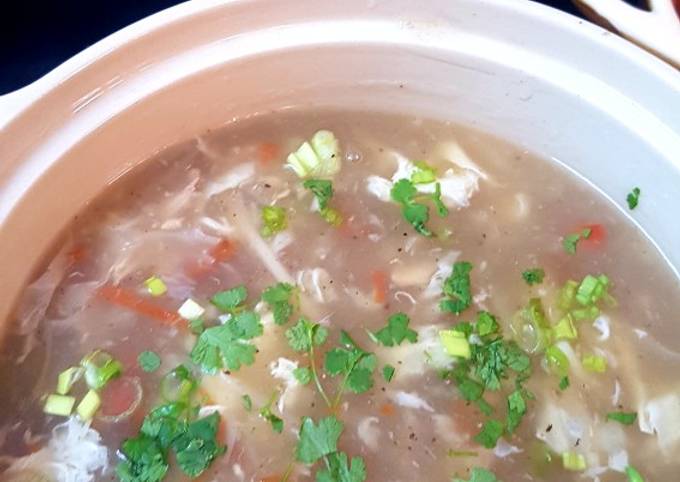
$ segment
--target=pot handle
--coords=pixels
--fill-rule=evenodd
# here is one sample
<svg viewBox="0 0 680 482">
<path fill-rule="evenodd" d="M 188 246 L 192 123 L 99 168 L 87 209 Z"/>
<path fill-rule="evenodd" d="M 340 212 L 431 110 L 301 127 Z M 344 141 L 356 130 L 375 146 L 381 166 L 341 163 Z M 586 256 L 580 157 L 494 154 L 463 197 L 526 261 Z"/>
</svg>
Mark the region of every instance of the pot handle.
<svg viewBox="0 0 680 482">
<path fill-rule="evenodd" d="M 662 58 L 676 67 L 680 69 L 680 0 L 649 0 L 649 12 L 634 7 L 622 0 L 574 0 L 584 13 L 596 22 L 616 31 L 625 37 Z M 678 1 L 678 8 L 673 4 Z"/>
</svg>

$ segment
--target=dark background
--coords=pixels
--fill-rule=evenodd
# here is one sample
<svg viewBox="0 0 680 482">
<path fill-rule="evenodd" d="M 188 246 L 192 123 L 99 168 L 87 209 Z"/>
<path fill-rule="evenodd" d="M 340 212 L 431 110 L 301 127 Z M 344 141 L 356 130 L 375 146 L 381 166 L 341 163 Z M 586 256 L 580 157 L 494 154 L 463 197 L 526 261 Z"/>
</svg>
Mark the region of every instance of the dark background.
<svg viewBox="0 0 680 482">
<path fill-rule="evenodd" d="M 181 2 L 170 0 L 65 0 L 14 1 L 5 0 L 0 3 L 0 95 L 15 90 L 37 79 L 73 55 L 108 35 L 144 17 Z M 570 0 L 538 0 L 543 3 L 575 15 L 579 15 Z"/>
</svg>

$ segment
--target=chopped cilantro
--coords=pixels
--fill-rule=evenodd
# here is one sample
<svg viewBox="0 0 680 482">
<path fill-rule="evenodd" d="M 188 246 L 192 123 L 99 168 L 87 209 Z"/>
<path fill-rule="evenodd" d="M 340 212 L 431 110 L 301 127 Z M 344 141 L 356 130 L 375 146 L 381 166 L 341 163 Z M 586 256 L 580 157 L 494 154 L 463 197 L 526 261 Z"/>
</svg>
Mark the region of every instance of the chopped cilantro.
<svg viewBox="0 0 680 482">
<path fill-rule="evenodd" d="M 324 343 L 328 335 L 328 330 L 324 327 L 318 324 L 314 324 L 304 318 L 300 318 L 298 322 L 292 327 L 286 330 L 286 337 L 292 349 L 298 352 L 309 351 L 312 346 L 318 346 Z"/>
<path fill-rule="evenodd" d="M 458 478 L 454 478 L 452 482 L 500 482 L 492 472 L 488 470 L 483 468 L 476 467 L 472 469 L 470 475 L 470 479 L 466 480 Z"/>
<path fill-rule="evenodd" d="M 414 227 L 417 232 L 425 236 L 432 236 L 432 232 L 428 230 L 425 225 L 429 218 L 428 207 L 415 201 L 417 190 L 411 181 L 407 179 L 401 179 L 394 184 L 391 190 L 391 199 L 401 205 L 403 217 Z"/>
<path fill-rule="evenodd" d="M 490 419 L 485 421 L 480 432 L 474 437 L 474 440 L 481 445 L 488 449 L 493 449 L 496 445 L 498 440 L 502 435 L 504 431 L 504 425 L 499 421 L 494 419 Z"/>
<path fill-rule="evenodd" d="M 641 192 L 640 187 L 636 187 L 632 189 L 632 190 L 627 196 L 626 198 L 628 206 L 630 210 L 634 210 L 638 205 Z"/>
<path fill-rule="evenodd" d="M 375 339 L 382 345 L 390 347 L 396 345 L 400 345 L 405 339 L 412 343 L 416 343 L 418 336 L 417 332 L 409 328 L 410 318 L 404 313 L 400 312 L 390 316 L 388 319 L 387 326 L 374 333 Z"/>
<path fill-rule="evenodd" d="M 190 320 L 188 322 L 190 330 L 193 334 L 199 335 L 205 330 L 204 321 L 201 317 Z"/>
<path fill-rule="evenodd" d="M 540 268 L 531 268 L 533 269 L 528 269 L 523 272 L 522 276 L 526 283 L 531 286 L 531 285 L 538 284 L 542 283 L 545 275 L 544 269 Z"/>
<path fill-rule="evenodd" d="M 512 433 L 519 425 L 526 412 L 527 408 L 522 392 L 522 390 L 517 389 L 508 396 L 507 403 L 508 408 L 507 425 L 507 429 L 508 433 Z"/>
<path fill-rule="evenodd" d="M 560 380 L 559 385 L 559 389 L 562 391 L 566 390 L 570 385 L 570 381 L 568 376 L 563 376 Z"/>
<path fill-rule="evenodd" d="M 278 433 L 282 433 L 284 424 L 283 420 L 272 412 L 272 407 L 278 395 L 278 392 L 274 392 L 268 403 L 260 409 L 259 414 L 265 421 L 269 422 L 273 430 Z"/>
<path fill-rule="evenodd" d="M 252 409 L 252 401 L 251 397 L 247 394 L 244 394 L 241 398 L 244 409 L 249 413 Z"/>
<path fill-rule="evenodd" d="M 270 237 L 286 229 L 287 227 L 287 216 L 284 208 L 276 206 L 264 206 L 261 212 L 261 216 L 263 225 L 261 229 L 261 235 L 266 238 Z"/>
<path fill-rule="evenodd" d="M 123 460 L 116 466 L 116 473 L 121 482 L 158 482 L 164 478 L 169 468 L 164 452 L 161 448 L 156 440 L 143 434 L 141 434 L 136 437 L 125 440 L 122 445 L 120 450 Z"/>
<path fill-rule="evenodd" d="M 383 367 L 382 371 L 383 377 L 385 381 L 389 382 L 393 379 L 395 372 L 395 367 L 389 364 L 387 364 Z"/>
<path fill-rule="evenodd" d="M 272 310 L 275 323 L 278 325 L 282 325 L 287 323 L 294 309 L 291 299 L 296 293 L 295 289 L 291 284 L 280 282 L 264 290 L 261 297 L 263 301 L 267 303 Z"/>
<path fill-rule="evenodd" d="M 172 443 L 172 447 L 176 455 L 176 460 L 182 471 L 191 477 L 197 477 L 209 466 L 216 457 L 224 453 L 226 449 L 218 444 L 216 437 L 220 420 L 220 416 L 218 412 L 214 412 L 211 414 L 188 424 L 185 428 Z"/>
<path fill-rule="evenodd" d="M 155 352 L 151 351 L 144 351 L 139 354 L 137 359 L 138 363 L 142 370 L 148 373 L 156 371 L 160 367 L 161 363 L 161 359 Z"/>
<path fill-rule="evenodd" d="M 205 373 L 214 374 L 223 369 L 237 370 L 243 365 L 251 365 L 254 361 L 256 347 L 248 341 L 262 334 L 263 328 L 258 315 L 254 312 L 248 311 L 243 311 L 236 314 L 223 325 L 206 329 L 198 338 L 191 352 L 191 358 Z"/>
<path fill-rule="evenodd" d="M 302 385 L 307 385 L 312 379 L 312 373 L 310 368 L 304 367 L 300 367 L 293 370 L 293 374 L 296 380 Z"/>
<path fill-rule="evenodd" d="M 334 416 L 330 416 L 319 420 L 317 425 L 310 417 L 303 417 L 299 433 L 299 439 L 296 448 L 295 455 L 297 460 L 304 463 L 311 464 L 323 457 L 337 451 L 337 443 L 343 428 L 343 424 Z"/>
<path fill-rule="evenodd" d="M 476 329 L 479 336 L 483 337 L 497 333 L 499 329 L 499 325 L 495 317 L 490 313 L 486 311 L 480 311 L 478 314 Z"/>
<path fill-rule="evenodd" d="M 436 169 L 423 161 L 418 161 L 414 163 L 416 168 L 411 175 L 410 181 L 414 184 L 428 184 L 436 181 Z"/>
<path fill-rule="evenodd" d="M 240 285 L 228 290 L 219 292 L 211 298 L 211 303 L 217 307 L 221 311 L 225 313 L 229 313 L 233 312 L 246 301 L 248 295 L 246 287 L 244 285 Z"/>
<path fill-rule="evenodd" d="M 316 473 L 316 482 L 363 482 L 366 478 L 366 468 L 364 460 L 359 457 L 353 457 L 350 464 L 347 455 L 342 452 L 336 452 L 326 456 L 327 464 L 327 468 L 321 470 Z"/>
<path fill-rule="evenodd" d="M 446 217 L 448 214 L 448 209 L 441 199 L 441 184 L 436 182 L 435 187 L 435 192 L 430 196 L 434 204 L 438 214 L 441 217 Z"/>
<path fill-rule="evenodd" d="M 576 254 L 577 246 L 580 241 L 589 238 L 592 232 L 591 228 L 584 228 L 581 232 L 577 233 L 573 233 L 568 235 L 564 237 L 562 244 L 564 249 L 567 253 L 572 255 Z"/>
<path fill-rule="evenodd" d="M 372 374 L 375 368 L 376 362 L 376 358 L 374 354 L 365 351 L 358 347 L 345 331 L 341 331 L 341 347 L 330 350 L 325 354 L 325 361 L 324 365 L 326 372 L 333 376 L 343 374 L 344 378 L 338 391 L 335 406 L 344 388 L 356 393 L 362 393 L 368 391 L 373 385 L 373 381 Z"/>
<path fill-rule="evenodd" d="M 615 421 L 620 423 L 624 425 L 632 425 L 635 421 L 637 417 L 637 413 L 631 412 L 616 411 L 607 413 L 606 418 L 608 420 Z"/>
<path fill-rule="evenodd" d="M 452 274 L 444 280 L 443 287 L 443 294 L 447 297 L 440 302 L 440 310 L 451 312 L 457 315 L 469 307 L 472 302 L 470 275 L 472 268 L 472 264 L 466 261 L 453 263 Z"/>
<path fill-rule="evenodd" d="M 333 195 L 333 191 L 332 182 L 328 180 L 315 179 L 312 179 L 304 181 L 303 186 L 312 192 L 317 200 L 321 216 L 330 224 L 336 226 L 342 223 L 342 218 L 338 212 L 332 208 L 329 207 L 328 204 Z"/>
</svg>

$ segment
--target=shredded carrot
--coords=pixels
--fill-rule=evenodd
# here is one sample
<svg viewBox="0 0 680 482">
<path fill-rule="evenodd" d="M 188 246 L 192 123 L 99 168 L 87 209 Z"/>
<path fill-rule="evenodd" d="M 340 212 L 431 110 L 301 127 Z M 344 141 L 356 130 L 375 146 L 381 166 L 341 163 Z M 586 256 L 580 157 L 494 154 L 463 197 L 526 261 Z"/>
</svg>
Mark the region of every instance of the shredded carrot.
<svg viewBox="0 0 680 482">
<path fill-rule="evenodd" d="M 219 262 L 223 262 L 227 261 L 233 257 L 236 250 L 236 246 L 234 242 L 230 240 L 225 238 L 219 242 L 209 250 L 209 253 L 215 261 Z"/>
<path fill-rule="evenodd" d="M 84 259 L 87 254 L 87 249 L 83 244 L 78 244 L 73 247 L 67 254 L 70 264 L 75 264 L 80 261 Z"/>
<path fill-rule="evenodd" d="M 396 407 L 391 403 L 390 402 L 386 402 L 380 406 L 379 411 L 380 415 L 385 416 L 391 416 L 395 415 L 396 411 Z"/>
<path fill-rule="evenodd" d="M 371 273 L 371 279 L 373 290 L 373 298 L 376 303 L 384 304 L 386 300 L 388 287 L 388 281 L 387 274 L 383 271 L 376 270 Z"/>
<path fill-rule="evenodd" d="M 129 309 L 141 315 L 155 319 L 165 324 L 176 325 L 183 321 L 181 317 L 176 313 L 167 310 L 141 297 L 132 291 L 110 285 L 105 285 L 97 291 L 99 296 L 110 303 L 118 305 Z"/>
<path fill-rule="evenodd" d="M 260 482 L 280 482 L 283 478 L 282 476 L 278 475 L 270 475 L 260 479 Z"/>
<path fill-rule="evenodd" d="M 259 161 L 264 164 L 268 163 L 276 159 L 279 155 L 280 149 L 278 145 L 274 143 L 266 142 L 259 145 L 257 150 L 258 156 Z"/>
<path fill-rule="evenodd" d="M 198 280 L 205 277 L 216 270 L 215 259 L 203 257 L 197 260 L 193 260 L 185 263 L 184 267 L 184 271 L 186 275 L 190 278 L 194 280 Z"/>
</svg>

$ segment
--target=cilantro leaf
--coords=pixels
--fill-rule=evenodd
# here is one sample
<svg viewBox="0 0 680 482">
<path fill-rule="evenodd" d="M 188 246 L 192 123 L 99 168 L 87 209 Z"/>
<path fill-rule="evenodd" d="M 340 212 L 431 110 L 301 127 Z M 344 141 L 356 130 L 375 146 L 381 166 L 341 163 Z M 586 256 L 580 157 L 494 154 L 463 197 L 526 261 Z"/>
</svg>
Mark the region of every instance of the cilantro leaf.
<svg viewBox="0 0 680 482">
<path fill-rule="evenodd" d="M 375 339 L 384 346 L 390 347 L 395 345 L 400 345 L 402 341 L 407 340 L 412 343 L 416 343 L 418 336 L 417 332 L 409 328 L 410 318 L 404 313 L 400 312 L 390 316 L 388 319 L 387 326 L 374 333 Z"/>
<path fill-rule="evenodd" d="M 215 458 L 223 453 L 227 449 L 218 444 L 216 440 L 217 431 L 220 421 L 220 416 L 218 412 L 214 412 L 207 416 L 188 424 L 185 431 L 178 436 L 172 443 L 172 447 L 175 452 L 177 461 L 182 471 L 191 477 L 196 477 L 202 473 L 212 462 Z"/>
<path fill-rule="evenodd" d="M 492 472 L 486 469 L 477 467 L 472 469 L 469 480 L 465 480 L 458 478 L 454 478 L 452 482 L 500 482 Z"/>
<path fill-rule="evenodd" d="M 286 330 L 285 334 L 292 349 L 298 352 L 305 352 L 310 350 L 312 345 L 317 346 L 321 345 L 326 341 L 328 334 L 328 330 L 319 324 L 315 324 L 304 318 L 300 318 L 294 326 Z"/>
<path fill-rule="evenodd" d="M 307 385 L 312 379 L 312 373 L 310 368 L 306 367 L 300 367 L 293 370 L 293 374 L 296 380 L 302 385 Z"/>
<path fill-rule="evenodd" d="M 264 290 L 261 297 L 263 301 L 267 303 L 273 312 L 274 320 L 277 325 L 282 325 L 288 322 L 288 320 L 293 312 L 293 305 L 291 302 L 291 297 L 294 293 L 295 288 L 291 285 L 287 283 L 280 282 Z"/>
<path fill-rule="evenodd" d="M 143 434 L 141 434 L 136 437 L 125 440 L 120 449 L 123 459 L 116 467 L 116 473 L 121 482 L 158 482 L 164 478 L 169 468 L 164 452 L 155 439 Z"/>
<path fill-rule="evenodd" d="M 242 402 L 244 409 L 249 413 L 252 409 L 252 401 L 251 397 L 247 394 L 245 394 L 240 398 L 242 398 Z"/>
<path fill-rule="evenodd" d="M 260 416 L 268 422 L 269 422 L 273 430 L 277 433 L 282 433 L 283 428 L 284 424 L 283 420 L 272 412 L 270 407 L 264 407 L 260 412 Z"/>
<path fill-rule="evenodd" d="M 328 203 L 333 195 L 333 191 L 332 182 L 328 180 L 314 179 L 310 179 L 303 182 L 303 187 L 311 191 L 314 195 L 318 202 L 320 212 L 328 206 Z"/>
<path fill-rule="evenodd" d="M 474 440 L 481 445 L 488 449 L 492 449 L 496 446 L 498 439 L 503 435 L 504 427 L 500 421 L 494 419 L 490 419 L 485 421 L 480 432 L 474 437 Z"/>
<path fill-rule="evenodd" d="M 610 412 L 606 414 L 606 419 L 609 420 L 618 422 L 624 425 L 632 425 L 635 421 L 637 417 L 637 413 L 631 412 L 616 411 L 614 412 Z"/>
<path fill-rule="evenodd" d="M 351 459 L 351 465 L 348 461 L 348 456 L 342 452 L 336 452 L 328 455 L 327 460 L 327 468 L 316 472 L 316 482 L 362 482 L 366 480 L 366 468 L 363 459 L 359 457 L 355 457 Z"/>
<path fill-rule="evenodd" d="M 566 388 L 568 388 L 570 384 L 570 381 L 568 376 L 563 376 L 560 381 L 559 384 L 559 389 L 562 391 L 566 390 Z"/>
<path fill-rule="evenodd" d="M 526 403 L 522 394 L 522 391 L 518 389 L 514 391 L 509 395 L 507 400 L 508 410 L 507 429 L 508 433 L 512 433 L 519 425 L 527 409 Z"/>
<path fill-rule="evenodd" d="M 632 190 L 627 196 L 626 198 L 628 206 L 630 210 L 634 210 L 638 205 L 641 192 L 640 187 L 636 187 L 632 189 Z"/>
<path fill-rule="evenodd" d="M 248 340 L 261 335 L 263 330 L 259 317 L 255 312 L 245 311 L 236 314 L 223 325 L 206 329 L 199 337 L 191 353 L 191 358 L 205 373 L 214 374 L 226 367 L 230 370 L 237 370 L 243 365 L 252 365 L 256 349 Z"/>
<path fill-rule="evenodd" d="M 499 329 L 499 325 L 495 317 L 490 313 L 486 311 L 479 311 L 478 314 L 476 328 L 478 333 L 480 337 L 484 337 L 493 334 L 497 333 Z"/>
<path fill-rule="evenodd" d="M 441 217 L 446 217 L 448 214 L 448 209 L 441 199 L 441 185 L 438 181 L 435 185 L 435 192 L 430 196 L 434 204 L 438 214 Z"/>
<path fill-rule="evenodd" d="M 389 364 L 387 364 L 383 367 L 382 371 L 383 377 L 388 383 L 393 379 L 395 372 L 395 367 Z"/>
<path fill-rule="evenodd" d="M 581 232 L 577 233 L 573 233 L 568 235 L 564 237 L 562 244 L 564 249 L 567 253 L 572 255 L 576 254 L 577 246 L 580 241 L 589 238 L 592 232 L 591 228 L 584 228 Z"/>
<path fill-rule="evenodd" d="M 156 371 L 160 367 L 161 363 L 161 359 L 155 352 L 151 351 L 142 351 L 137 358 L 139 366 L 140 366 L 144 372 L 150 373 Z"/>
<path fill-rule="evenodd" d="M 246 301 L 248 295 L 246 287 L 242 284 L 231 289 L 217 293 L 211 298 L 210 302 L 223 312 L 233 312 L 238 307 Z"/>
<path fill-rule="evenodd" d="M 451 275 L 443 281 L 443 293 L 447 298 L 440 302 L 440 309 L 443 311 L 448 311 L 457 315 L 469 307 L 472 301 L 470 275 L 472 268 L 472 264 L 468 262 L 464 261 L 454 263 Z"/>
<path fill-rule="evenodd" d="M 303 417 L 299 433 L 299 438 L 295 452 L 296 460 L 307 464 L 311 464 L 323 457 L 337 451 L 337 442 L 343 430 L 343 424 L 334 416 L 330 416 L 320 420 L 316 426 L 312 419 L 308 417 Z"/>
<path fill-rule="evenodd" d="M 344 379 L 341 385 L 341 389 L 346 388 L 355 393 L 362 393 L 369 390 L 373 385 L 373 380 L 372 375 L 376 365 L 376 358 L 374 354 L 365 351 L 358 347 L 345 331 L 341 331 L 341 337 L 342 347 L 333 349 L 326 352 L 324 365 L 326 372 L 333 376 L 341 374 L 344 374 Z"/>
<path fill-rule="evenodd" d="M 403 217 L 414 227 L 416 231 L 425 236 L 432 236 L 432 233 L 425 226 L 429 218 L 429 210 L 426 205 L 415 202 L 414 198 L 417 194 L 417 190 L 411 181 L 407 179 L 401 179 L 394 184 L 391 190 L 391 199 L 401 205 L 402 213 Z"/>
<path fill-rule="evenodd" d="M 188 407 L 186 403 L 180 402 L 172 402 L 154 408 L 144 419 L 140 432 L 145 435 L 155 439 L 159 445 L 163 450 L 167 450 L 175 439 L 185 428 L 185 424 L 188 411 Z"/>
<path fill-rule="evenodd" d="M 522 277 L 529 286 L 542 283 L 544 278 L 545 274 L 544 270 L 540 268 L 533 268 L 525 270 L 522 274 Z M 574 249 L 575 252 L 575 246 Z"/>
</svg>

